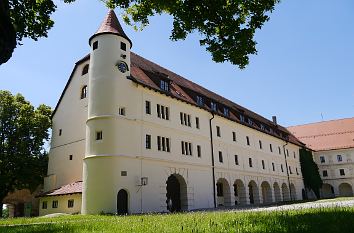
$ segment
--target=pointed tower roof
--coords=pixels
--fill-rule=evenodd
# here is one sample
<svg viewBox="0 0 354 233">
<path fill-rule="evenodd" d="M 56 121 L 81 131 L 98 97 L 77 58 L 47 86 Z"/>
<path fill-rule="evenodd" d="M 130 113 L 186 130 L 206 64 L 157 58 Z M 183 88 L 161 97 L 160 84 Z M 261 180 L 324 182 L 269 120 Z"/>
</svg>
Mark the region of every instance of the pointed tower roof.
<svg viewBox="0 0 354 233">
<path fill-rule="evenodd" d="M 110 9 L 105 18 L 98 29 L 95 34 L 90 37 L 89 42 L 90 44 L 92 38 L 98 35 L 105 34 L 114 34 L 122 37 L 128 40 L 129 41 L 131 46 L 132 46 L 132 42 L 131 41 L 128 37 L 123 30 L 115 13 L 112 9 Z"/>
</svg>

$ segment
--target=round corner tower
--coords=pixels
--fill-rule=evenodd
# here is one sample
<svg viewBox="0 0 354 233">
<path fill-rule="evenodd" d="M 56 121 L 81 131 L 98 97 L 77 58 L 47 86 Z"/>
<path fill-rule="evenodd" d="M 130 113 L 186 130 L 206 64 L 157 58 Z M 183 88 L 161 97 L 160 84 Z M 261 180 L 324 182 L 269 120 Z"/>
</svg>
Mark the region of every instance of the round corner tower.
<svg viewBox="0 0 354 233">
<path fill-rule="evenodd" d="M 114 168 L 109 158 L 120 153 L 117 147 L 117 143 L 119 136 L 116 129 L 119 128 L 119 120 L 117 120 L 117 116 L 120 110 L 119 102 L 122 97 L 120 93 L 127 81 L 127 76 L 130 76 L 130 50 L 132 45 L 131 41 L 124 32 L 113 10 L 110 10 L 96 33 L 89 38 L 90 51 L 88 105 L 88 118 L 86 124 L 86 143 L 85 156 L 83 170 L 82 214 L 97 214 L 101 212 L 112 212 L 111 204 L 108 200 L 112 199 L 111 195 L 108 189 L 110 184 L 116 182 L 114 175 L 110 173 Z"/>
</svg>

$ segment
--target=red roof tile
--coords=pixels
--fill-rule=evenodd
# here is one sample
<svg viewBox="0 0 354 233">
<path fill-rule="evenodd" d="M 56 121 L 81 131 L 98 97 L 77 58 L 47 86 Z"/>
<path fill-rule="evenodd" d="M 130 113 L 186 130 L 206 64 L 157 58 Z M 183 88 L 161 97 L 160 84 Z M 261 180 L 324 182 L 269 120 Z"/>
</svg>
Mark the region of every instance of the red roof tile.
<svg viewBox="0 0 354 233">
<path fill-rule="evenodd" d="M 53 190 L 39 194 L 38 197 L 51 196 L 67 195 L 74 194 L 82 193 L 82 181 L 78 181 L 73 183 L 65 185 Z"/>
<path fill-rule="evenodd" d="M 91 39 L 97 35 L 104 34 L 113 34 L 121 36 L 127 39 L 130 43 L 131 46 L 132 44 L 132 42 L 131 41 L 125 33 L 121 26 L 117 17 L 114 11 L 110 9 L 100 26 L 96 33 L 92 36 L 90 37 L 89 41 L 90 43 Z"/>
<path fill-rule="evenodd" d="M 290 127 L 287 129 L 291 132 L 300 140 L 304 143 L 310 148 L 316 151 L 320 151 L 329 150 L 339 149 L 354 148 L 354 118 L 345 118 L 347 119 L 342 119 L 308 124 Z"/>
</svg>

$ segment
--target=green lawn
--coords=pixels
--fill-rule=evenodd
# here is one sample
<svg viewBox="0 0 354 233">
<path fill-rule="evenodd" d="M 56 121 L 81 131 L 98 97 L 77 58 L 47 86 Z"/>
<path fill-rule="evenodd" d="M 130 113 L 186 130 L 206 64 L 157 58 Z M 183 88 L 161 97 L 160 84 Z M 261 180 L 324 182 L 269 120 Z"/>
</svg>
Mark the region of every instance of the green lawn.
<svg viewBox="0 0 354 233">
<path fill-rule="evenodd" d="M 334 233 L 338 232 L 343 233 L 354 232 L 354 207 L 349 208 L 332 208 L 308 209 L 292 211 L 256 212 L 235 212 L 231 211 L 184 213 L 176 214 L 158 214 L 144 215 L 122 216 L 100 216 L 96 215 L 84 216 L 80 215 L 49 218 L 24 218 L 0 220 L 0 232 L 41 232 L 45 233 L 58 232 L 154 232 L 229 232 L 297 232 L 301 233 L 308 232 L 314 233 L 319 232 L 323 233 L 328 232 Z"/>
</svg>

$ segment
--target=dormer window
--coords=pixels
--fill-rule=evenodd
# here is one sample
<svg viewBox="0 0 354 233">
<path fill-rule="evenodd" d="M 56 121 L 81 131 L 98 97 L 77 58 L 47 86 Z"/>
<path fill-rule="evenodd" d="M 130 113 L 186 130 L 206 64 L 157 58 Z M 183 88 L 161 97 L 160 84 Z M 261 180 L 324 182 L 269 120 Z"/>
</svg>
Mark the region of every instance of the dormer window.
<svg viewBox="0 0 354 233">
<path fill-rule="evenodd" d="M 254 124 L 253 123 L 252 119 L 248 118 L 248 124 L 250 125 Z"/>
<path fill-rule="evenodd" d="M 88 73 L 89 68 L 89 64 L 86 64 L 82 70 L 82 75 L 84 75 Z"/>
<path fill-rule="evenodd" d="M 260 124 L 260 126 L 261 130 L 265 130 L 265 128 L 263 124 Z"/>
<path fill-rule="evenodd" d="M 240 114 L 240 121 L 243 122 L 245 121 L 245 119 L 244 115 Z"/>
<path fill-rule="evenodd" d="M 169 90 L 169 82 L 165 80 L 162 80 L 161 78 L 160 82 L 160 86 L 161 90 L 168 92 Z"/>
<path fill-rule="evenodd" d="M 200 106 L 204 105 L 203 104 L 203 97 L 199 96 L 197 96 L 197 104 Z"/>
<path fill-rule="evenodd" d="M 210 107 L 211 105 L 211 110 L 216 112 L 217 110 L 217 103 L 211 102 Z"/>
<path fill-rule="evenodd" d="M 223 111 L 224 109 L 224 114 L 225 116 L 229 116 L 229 109 L 227 107 L 224 107 Z"/>
</svg>

